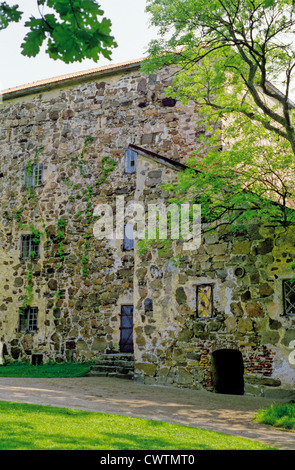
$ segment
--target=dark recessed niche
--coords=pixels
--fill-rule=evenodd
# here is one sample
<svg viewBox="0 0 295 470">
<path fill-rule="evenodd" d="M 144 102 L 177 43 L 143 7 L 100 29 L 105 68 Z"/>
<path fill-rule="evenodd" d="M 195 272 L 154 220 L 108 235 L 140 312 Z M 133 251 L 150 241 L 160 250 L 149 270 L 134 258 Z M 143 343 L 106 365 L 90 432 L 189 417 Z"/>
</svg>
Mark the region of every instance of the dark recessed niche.
<svg viewBox="0 0 295 470">
<path fill-rule="evenodd" d="M 152 299 L 146 298 L 144 302 L 145 313 L 146 312 L 153 311 L 153 301 L 151 300 Z"/>
<path fill-rule="evenodd" d="M 37 366 L 42 364 L 43 362 L 43 355 L 41 354 L 32 354 L 31 359 L 31 361 L 32 365 Z"/>
<path fill-rule="evenodd" d="M 241 267 L 237 267 L 234 272 L 235 276 L 238 278 L 242 278 L 245 274 L 245 269 Z"/>
<path fill-rule="evenodd" d="M 174 107 L 176 104 L 176 100 L 172 98 L 168 97 L 163 99 L 162 100 L 162 105 L 165 107 Z"/>
</svg>

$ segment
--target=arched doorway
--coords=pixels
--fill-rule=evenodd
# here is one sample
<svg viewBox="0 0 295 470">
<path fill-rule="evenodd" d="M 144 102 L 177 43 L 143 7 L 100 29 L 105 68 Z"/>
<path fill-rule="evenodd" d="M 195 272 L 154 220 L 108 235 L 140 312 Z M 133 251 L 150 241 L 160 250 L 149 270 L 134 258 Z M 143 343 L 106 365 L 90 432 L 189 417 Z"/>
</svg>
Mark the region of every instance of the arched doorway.
<svg viewBox="0 0 295 470">
<path fill-rule="evenodd" d="M 244 368 L 242 355 L 240 351 L 231 349 L 221 349 L 213 352 L 212 355 L 212 376 L 214 391 L 218 393 L 240 395 L 244 395 Z"/>
</svg>

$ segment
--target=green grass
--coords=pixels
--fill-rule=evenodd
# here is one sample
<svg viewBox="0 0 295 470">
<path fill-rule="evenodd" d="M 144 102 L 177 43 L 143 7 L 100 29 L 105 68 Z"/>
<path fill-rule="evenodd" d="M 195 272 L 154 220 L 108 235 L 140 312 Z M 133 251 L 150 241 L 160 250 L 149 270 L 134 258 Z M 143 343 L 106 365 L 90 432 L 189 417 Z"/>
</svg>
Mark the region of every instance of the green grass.
<svg viewBox="0 0 295 470">
<path fill-rule="evenodd" d="M 77 363 L 79 362 L 57 363 L 48 363 L 34 366 L 29 363 L 19 362 L 9 363 L 0 366 L 0 377 L 18 377 L 47 378 L 78 377 L 82 377 L 86 375 L 90 369 L 94 362 L 85 362 Z"/>
<path fill-rule="evenodd" d="M 162 422 L 78 410 L 5 402 L 0 402 L 0 450 L 182 450 L 267 450 L 271 448 L 259 443 L 249 440 L 204 430 Z"/>
<path fill-rule="evenodd" d="M 285 429 L 290 430 L 295 430 L 295 404 L 289 403 L 278 405 L 272 405 L 266 409 L 259 410 L 255 417 L 255 421 L 261 423 L 266 424 Z"/>
</svg>

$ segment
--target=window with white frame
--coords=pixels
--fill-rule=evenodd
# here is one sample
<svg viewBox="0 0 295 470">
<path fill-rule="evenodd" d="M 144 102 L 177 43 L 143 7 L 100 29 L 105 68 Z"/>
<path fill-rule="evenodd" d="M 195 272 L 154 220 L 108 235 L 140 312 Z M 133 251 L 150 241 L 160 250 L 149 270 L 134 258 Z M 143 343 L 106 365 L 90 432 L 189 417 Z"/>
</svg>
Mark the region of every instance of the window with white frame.
<svg viewBox="0 0 295 470">
<path fill-rule="evenodd" d="M 289 315 L 295 315 L 295 282 L 292 282 L 292 280 L 283 280 L 283 296 L 284 310 L 284 314 Z"/>
<path fill-rule="evenodd" d="M 19 314 L 19 331 L 21 332 L 25 332 L 36 331 L 38 322 L 37 323 L 38 317 L 38 308 L 36 307 L 29 307 L 25 308 L 21 308 Z"/>
<path fill-rule="evenodd" d="M 200 285 L 196 285 L 196 309 L 197 317 L 200 318 L 209 318 L 213 317 L 213 286 L 210 284 L 204 284 Z"/>
<path fill-rule="evenodd" d="M 124 163 L 125 173 L 134 173 L 136 172 L 137 154 L 136 152 L 130 149 L 126 149 L 128 150 L 125 150 L 125 159 Z"/>
<path fill-rule="evenodd" d="M 37 163 L 39 164 L 28 165 L 25 169 L 24 181 L 24 185 L 27 187 L 34 187 L 41 186 L 43 183 L 43 171 L 44 167 L 43 163 Z"/>
<path fill-rule="evenodd" d="M 21 240 L 21 256 L 20 254 L 21 259 L 30 259 L 35 258 L 39 256 L 40 245 L 40 241 L 39 237 L 34 235 L 35 234 L 31 234 L 27 235 L 22 235 Z"/>
</svg>

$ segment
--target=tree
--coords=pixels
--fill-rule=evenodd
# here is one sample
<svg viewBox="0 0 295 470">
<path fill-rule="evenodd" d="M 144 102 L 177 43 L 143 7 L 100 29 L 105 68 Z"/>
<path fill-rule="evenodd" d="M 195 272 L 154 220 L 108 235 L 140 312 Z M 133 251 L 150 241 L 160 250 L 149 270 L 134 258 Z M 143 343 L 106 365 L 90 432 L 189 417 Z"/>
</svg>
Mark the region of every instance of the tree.
<svg viewBox="0 0 295 470">
<path fill-rule="evenodd" d="M 198 141 L 207 147 L 206 155 L 197 144 L 195 156 L 187 163 L 201 171 L 189 171 L 182 175 L 177 189 L 180 198 L 188 187 L 194 188 L 196 198 L 202 205 L 202 211 L 208 221 L 239 225 L 256 216 L 261 221 L 280 223 L 286 225 L 295 223 L 294 211 L 288 209 L 294 200 L 295 131 L 294 124 L 295 106 L 289 98 L 295 66 L 295 8 L 292 0 L 213 0 L 209 2 L 202 0 L 148 0 L 147 10 L 150 14 L 152 25 L 159 27 L 159 38 L 150 44 L 150 58 L 144 65 L 144 70 L 150 72 L 165 64 L 174 64 L 178 66 L 172 87 L 167 90 L 168 94 L 183 101 L 192 100 L 198 105 L 205 124 L 204 131 Z M 283 89 L 279 90 L 276 85 L 280 79 Z"/>
<path fill-rule="evenodd" d="M 22 54 L 29 57 L 34 57 L 38 54 L 43 43 L 47 44 L 46 52 L 53 59 L 59 59 L 66 63 L 81 61 L 86 58 L 91 59 L 97 62 L 101 54 L 110 60 L 112 48 L 117 47 L 115 40 L 110 34 L 111 28 L 111 21 L 104 16 L 100 22 L 99 19 L 104 13 L 95 0 L 36 0 L 40 14 L 39 18 L 32 17 L 24 24 L 30 30 L 25 37 L 22 46 Z M 23 13 L 19 9 L 18 5 L 9 6 L 6 2 L 0 2 L 0 29 L 5 29 L 13 22 L 18 22 L 22 19 Z M 47 14 L 43 12 L 45 8 L 49 9 Z"/>
</svg>

